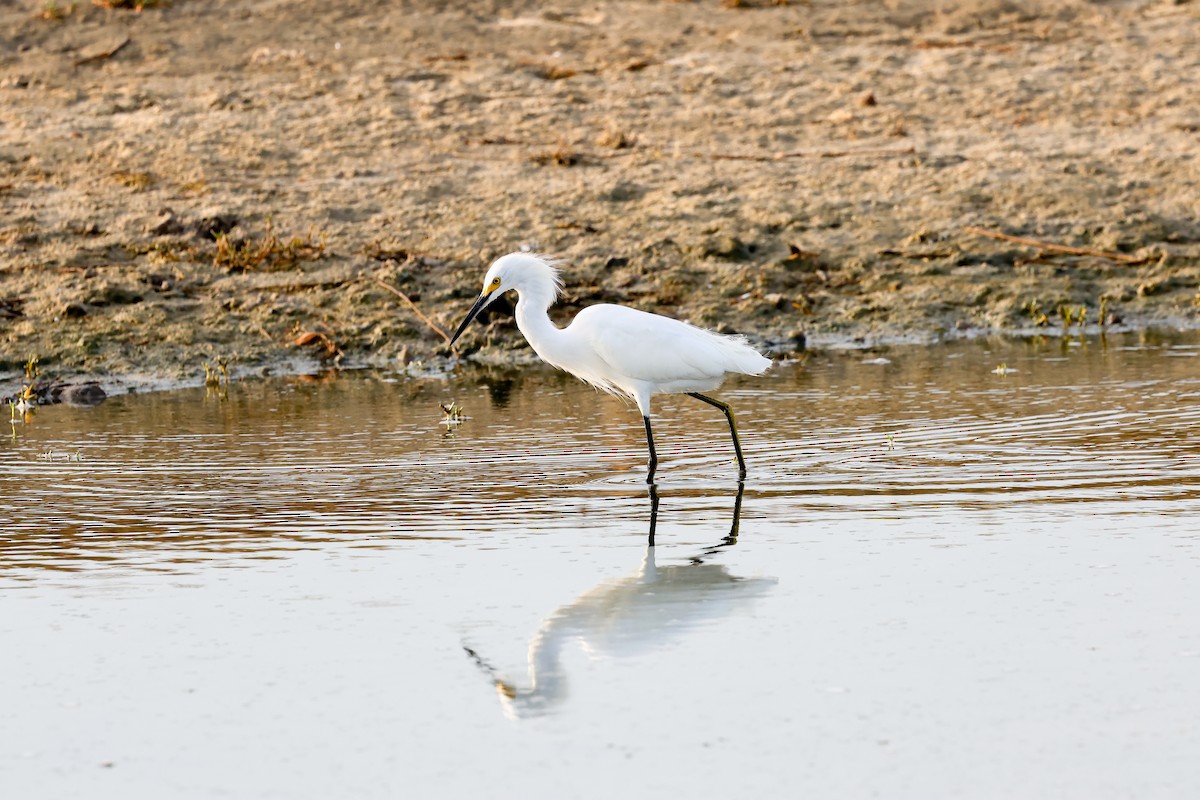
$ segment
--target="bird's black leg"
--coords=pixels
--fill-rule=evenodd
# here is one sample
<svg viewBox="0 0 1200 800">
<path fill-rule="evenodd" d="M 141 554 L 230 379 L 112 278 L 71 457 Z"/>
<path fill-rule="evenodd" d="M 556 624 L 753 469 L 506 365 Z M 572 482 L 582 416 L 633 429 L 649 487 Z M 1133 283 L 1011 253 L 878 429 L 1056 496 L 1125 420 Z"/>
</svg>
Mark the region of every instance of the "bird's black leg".
<svg viewBox="0 0 1200 800">
<path fill-rule="evenodd" d="M 650 457 L 646 482 L 652 484 L 657 465 L 657 459 L 655 447 L 652 434 L 650 418 L 647 415 L 644 419 L 646 434 Z"/>
<path fill-rule="evenodd" d="M 746 474 L 746 467 L 741 448 L 733 412 L 730 406 L 722 402 L 701 394 L 689 392 L 690 396 L 722 410 L 729 424 L 739 468 L 739 480 L 745 479 Z"/>
</svg>

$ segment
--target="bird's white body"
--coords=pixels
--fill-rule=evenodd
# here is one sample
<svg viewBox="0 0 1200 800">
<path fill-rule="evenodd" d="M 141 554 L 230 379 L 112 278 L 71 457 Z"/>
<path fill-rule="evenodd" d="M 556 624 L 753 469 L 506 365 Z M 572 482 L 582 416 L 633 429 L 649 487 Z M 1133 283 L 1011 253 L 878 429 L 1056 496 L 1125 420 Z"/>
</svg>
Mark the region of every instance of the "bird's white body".
<svg viewBox="0 0 1200 800">
<path fill-rule="evenodd" d="M 570 324 L 560 330 L 550 319 L 546 311 L 557 298 L 559 284 L 555 268 L 541 258 L 527 254 L 512 254 L 496 261 L 485 279 L 485 286 L 497 275 L 502 275 L 501 289 L 515 289 L 519 297 L 516 309 L 517 326 L 541 359 L 603 390 L 633 398 L 644 417 L 650 415 L 650 398 L 653 394 L 709 391 L 718 387 L 729 373 L 761 375 L 772 363 L 740 338 L 713 333 L 670 318 L 617 305 L 601 304 L 582 309 Z"/>
</svg>

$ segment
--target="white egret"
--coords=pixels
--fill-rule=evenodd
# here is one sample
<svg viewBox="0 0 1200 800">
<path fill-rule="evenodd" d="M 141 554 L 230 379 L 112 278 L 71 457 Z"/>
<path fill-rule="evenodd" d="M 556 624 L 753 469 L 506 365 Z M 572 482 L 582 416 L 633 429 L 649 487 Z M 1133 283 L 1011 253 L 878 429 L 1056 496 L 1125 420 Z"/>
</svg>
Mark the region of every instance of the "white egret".
<svg viewBox="0 0 1200 800">
<path fill-rule="evenodd" d="M 550 319 L 546 310 L 557 300 L 563 286 L 554 262 L 534 254 L 518 252 L 497 258 L 485 275 L 482 293 L 452 337 L 451 345 L 485 307 L 510 290 L 517 291 L 516 319 L 518 328 L 541 359 L 607 392 L 632 398 L 643 416 L 649 452 L 648 482 L 653 482 L 657 461 L 650 419 L 650 396 L 660 393 L 683 393 L 722 410 L 728 422 L 739 467 L 739 479 L 745 479 L 746 467 L 731 406 L 700 393 L 717 388 L 729 374 L 760 375 L 772 362 L 748 345 L 743 337 L 722 335 L 663 316 L 612 304 L 599 304 L 582 309 L 570 324 L 560 330 Z"/>
</svg>

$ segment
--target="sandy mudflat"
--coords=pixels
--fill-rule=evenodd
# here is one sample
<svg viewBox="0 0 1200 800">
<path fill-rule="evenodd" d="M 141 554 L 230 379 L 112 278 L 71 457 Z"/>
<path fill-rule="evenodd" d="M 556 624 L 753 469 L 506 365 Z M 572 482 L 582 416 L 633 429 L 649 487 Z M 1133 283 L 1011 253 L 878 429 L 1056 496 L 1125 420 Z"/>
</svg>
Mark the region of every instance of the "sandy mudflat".
<svg viewBox="0 0 1200 800">
<path fill-rule="evenodd" d="M 245 371 L 339 351 L 345 363 L 400 364 L 437 353 L 441 339 L 375 278 L 401 289 L 440 326 L 452 329 L 467 308 L 490 259 L 526 245 L 564 259 L 568 308 L 599 301 L 621 302 L 753 336 L 784 351 L 800 340 L 929 338 L 1032 327 L 1061 330 L 1060 306 L 1085 306 L 1094 325 L 1101 305 L 1123 324 L 1196 325 L 1200 315 L 1200 3 L 819 2 L 727 8 L 717 2 L 535 3 L 183 0 L 139 12 L 101 9 L 84 0 L 61 19 L 43 19 L 43 0 L 0 5 L 0 379 L 15 380 L 27 355 L 38 353 L 47 372 L 196 380 L 204 359 L 224 355 Z M 499 319 L 469 335 L 463 351 L 499 359 L 524 347 L 511 321 Z M 982 236 L 973 228 L 1103 252 L 1070 254 Z M 227 230 L 222 253 L 212 235 Z"/>
</svg>

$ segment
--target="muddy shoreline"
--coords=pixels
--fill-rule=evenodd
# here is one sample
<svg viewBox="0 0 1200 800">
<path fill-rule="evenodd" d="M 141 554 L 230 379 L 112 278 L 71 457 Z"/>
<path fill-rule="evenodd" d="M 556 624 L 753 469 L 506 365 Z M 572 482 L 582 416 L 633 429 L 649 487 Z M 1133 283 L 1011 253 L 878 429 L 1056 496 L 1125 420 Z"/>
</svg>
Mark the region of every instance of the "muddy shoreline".
<svg viewBox="0 0 1200 800">
<path fill-rule="evenodd" d="M 693 3 L 347 3 L 177 0 L 136 11 L 30 1 L 0 8 L 0 129 L 0 389 L 9 394 L 32 354 L 55 379 L 91 376 L 113 386 L 160 387 L 201 383 L 204 363 L 226 358 L 238 377 L 340 366 L 445 367 L 442 337 L 381 281 L 408 297 L 435 326 L 451 330 L 465 312 L 490 259 L 524 246 L 561 257 L 568 289 L 558 319 L 594 302 L 621 302 L 749 337 L 772 352 L 991 335 L 1149 327 L 1194 328 L 1200 323 L 1200 113 L 1185 77 L 1200 70 L 1200 9 L 1192 3 L 820 3 L 790 5 Z M 466 336 L 461 356 L 499 363 L 529 357 L 513 324 L 498 315 Z"/>
</svg>

